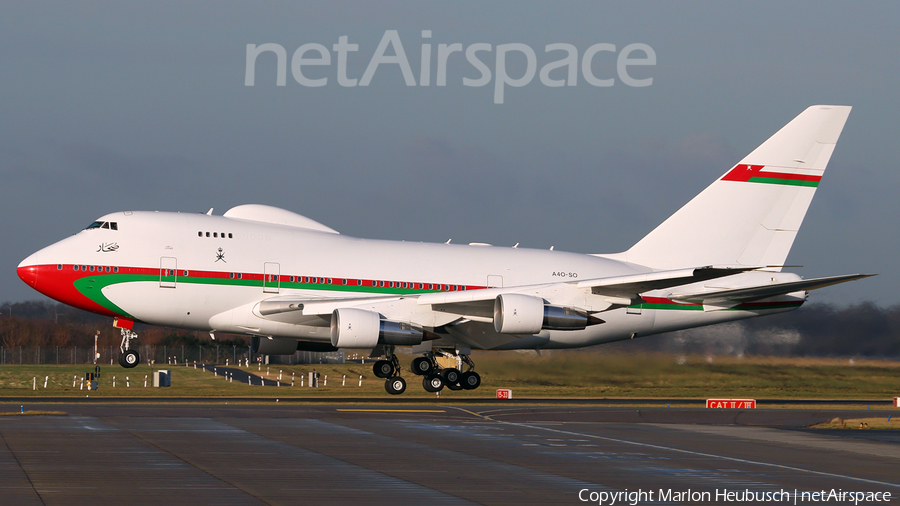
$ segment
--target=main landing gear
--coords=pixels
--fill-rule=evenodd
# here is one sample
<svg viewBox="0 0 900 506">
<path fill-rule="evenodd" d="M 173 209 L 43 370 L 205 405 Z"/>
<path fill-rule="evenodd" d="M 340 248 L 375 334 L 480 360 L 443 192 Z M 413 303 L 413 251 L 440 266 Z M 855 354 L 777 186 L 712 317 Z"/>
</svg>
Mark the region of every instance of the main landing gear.
<svg viewBox="0 0 900 506">
<path fill-rule="evenodd" d="M 445 368 L 438 365 L 435 352 L 431 351 L 420 357 L 415 358 L 412 362 L 411 369 L 417 375 L 423 376 L 423 387 L 425 391 L 433 393 L 441 391 L 445 387 L 455 391 L 462 390 L 472 390 L 478 388 L 481 383 L 480 375 L 474 371 L 475 364 L 468 355 L 452 353 L 444 351 L 438 351 L 441 355 L 456 360 L 457 367 Z M 406 388 L 406 382 L 400 375 L 399 361 L 394 353 L 394 346 L 385 346 L 386 359 L 376 361 L 373 367 L 373 372 L 377 377 L 385 379 L 385 390 L 392 395 L 398 395 L 404 392 Z M 464 363 L 466 367 L 466 372 L 461 371 Z"/>
<path fill-rule="evenodd" d="M 122 339 L 120 346 L 119 364 L 125 368 L 135 368 L 140 362 L 140 358 L 139 354 L 136 350 L 130 349 L 130 341 L 138 338 L 138 335 L 130 329 L 120 328 Z"/>
<path fill-rule="evenodd" d="M 394 395 L 402 394 L 406 388 L 406 381 L 400 375 L 400 370 L 399 361 L 394 353 L 394 346 L 385 346 L 385 353 L 388 360 L 377 360 L 373 366 L 373 371 L 376 377 L 385 378 L 385 388 L 388 393 Z"/>
</svg>

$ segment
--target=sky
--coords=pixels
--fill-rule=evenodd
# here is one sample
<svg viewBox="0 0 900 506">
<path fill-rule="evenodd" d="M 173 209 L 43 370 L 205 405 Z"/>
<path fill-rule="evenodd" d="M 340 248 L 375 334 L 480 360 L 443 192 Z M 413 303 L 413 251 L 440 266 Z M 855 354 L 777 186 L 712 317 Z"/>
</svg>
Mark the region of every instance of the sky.
<svg viewBox="0 0 900 506">
<path fill-rule="evenodd" d="M 103 214 L 124 209 L 222 213 L 236 204 L 261 203 L 286 208 L 352 236 L 431 242 L 480 242 L 591 253 L 615 253 L 628 248 L 805 108 L 817 104 L 852 105 L 853 110 L 787 261 L 804 277 L 871 272 L 879 276 L 813 292 L 811 300 L 842 305 L 871 300 L 884 307 L 900 303 L 897 263 L 900 176 L 896 166 L 900 120 L 900 35 L 895 25 L 900 13 L 897 2 L 337 2 L 33 2 L 0 4 L 0 208 L 4 240 L 0 242 L 0 302 L 42 299 L 14 275 L 17 264 L 32 252 L 76 232 Z M 545 50 L 550 44 L 566 44 L 578 50 L 573 85 L 547 86 L 540 69 L 567 54 Z M 414 86 L 410 86 L 391 44 L 367 86 L 345 86 L 351 78 L 360 84 L 381 43 L 393 34 L 403 47 Z M 265 52 L 256 57 L 253 86 L 246 84 L 248 45 L 278 44 L 286 54 L 285 85 L 277 86 L 277 53 Z M 446 85 L 437 87 L 438 44 L 462 48 L 446 58 Z M 482 44 L 492 49 L 475 53 L 492 78 L 482 86 L 468 86 L 483 76 L 465 54 Z M 421 82 L 423 43 L 430 48 L 429 86 Z M 568 79 L 566 68 L 548 69 L 548 82 Z M 595 46 L 589 75 L 583 73 L 583 55 Z M 341 54 L 334 47 L 344 38 L 358 49 Z M 534 76 L 529 83 L 527 50 L 534 51 Z M 620 67 L 624 57 L 656 64 Z M 496 99 L 501 74 L 514 83 L 502 86 L 502 104 Z M 300 84 L 301 79 L 327 79 L 321 87 Z M 498 63 L 501 44 L 506 50 L 503 68 Z"/>
</svg>

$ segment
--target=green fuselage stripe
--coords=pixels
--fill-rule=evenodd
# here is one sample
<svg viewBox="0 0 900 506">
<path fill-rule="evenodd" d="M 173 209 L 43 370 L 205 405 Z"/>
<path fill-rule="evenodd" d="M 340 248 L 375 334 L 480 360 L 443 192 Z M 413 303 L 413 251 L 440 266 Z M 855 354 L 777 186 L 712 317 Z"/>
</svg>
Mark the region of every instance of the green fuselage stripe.
<svg viewBox="0 0 900 506">
<path fill-rule="evenodd" d="M 363 293 L 369 293 L 375 295 L 406 295 L 437 292 L 441 290 L 429 290 L 363 286 L 352 284 L 328 284 L 293 282 L 281 282 L 279 285 L 259 279 L 215 278 L 205 277 L 177 276 L 162 276 L 151 274 L 105 274 L 103 275 L 87 276 L 74 281 L 74 287 L 84 296 L 114 313 L 131 318 L 129 314 L 108 299 L 101 290 L 114 284 L 137 282 L 175 282 L 176 287 L 180 284 L 192 284 L 218 286 L 242 286 L 263 289 L 264 285 L 270 288 L 278 287 L 282 289 L 320 291 L 337 291 Z M 703 311 L 703 306 L 698 304 L 657 303 L 644 302 L 629 307 L 636 309 L 695 311 Z M 730 311 L 754 311 L 787 308 L 801 306 L 802 301 L 776 303 L 768 305 L 737 306 L 726 309 Z"/>
</svg>

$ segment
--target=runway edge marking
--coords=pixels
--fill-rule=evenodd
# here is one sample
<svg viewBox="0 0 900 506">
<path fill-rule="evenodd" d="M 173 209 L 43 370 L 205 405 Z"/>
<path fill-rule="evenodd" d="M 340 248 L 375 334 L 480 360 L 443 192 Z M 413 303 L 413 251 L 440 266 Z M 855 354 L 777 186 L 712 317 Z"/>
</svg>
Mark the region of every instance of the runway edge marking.
<svg viewBox="0 0 900 506">
<path fill-rule="evenodd" d="M 900 484 L 886 482 L 820 471 L 811 470 L 780 464 L 763 462 L 726 456 L 669 447 L 648 443 L 644 443 L 591 434 L 587 434 L 521 423 L 509 422 L 494 419 L 490 416 L 477 413 L 461 408 L 451 406 L 451 408 L 456 409 L 486 420 L 501 424 L 547 431 L 574 436 L 579 436 L 636 446 L 717 459 L 753 465 L 776 468 L 811 474 L 892 487 L 900 489 Z"/>
</svg>

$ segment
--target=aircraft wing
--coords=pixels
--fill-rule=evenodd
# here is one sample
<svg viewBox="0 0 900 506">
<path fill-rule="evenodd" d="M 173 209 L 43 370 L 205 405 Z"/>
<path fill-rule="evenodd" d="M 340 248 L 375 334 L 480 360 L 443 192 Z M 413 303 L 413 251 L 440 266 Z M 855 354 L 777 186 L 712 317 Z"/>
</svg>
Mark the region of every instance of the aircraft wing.
<svg viewBox="0 0 900 506">
<path fill-rule="evenodd" d="M 324 298 L 314 299 L 282 296 L 260 301 L 255 310 L 260 317 L 286 323 L 328 326 L 333 310 L 341 308 L 357 308 L 378 312 L 386 318 L 433 328 L 465 320 L 486 323 L 493 322 L 495 300 L 499 295 L 515 293 L 542 298 L 549 304 L 576 309 L 588 314 L 637 303 L 643 293 L 694 284 L 758 269 L 758 267 L 706 267 L 663 271 L 569 282 L 550 283 L 474 290 L 402 295 L 365 296 L 345 298 Z M 757 300 L 804 290 L 810 290 L 871 276 L 866 274 L 846 275 L 699 292 L 673 293 L 667 297 L 676 302 L 702 304 L 710 309 L 731 307 L 745 301 Z"/>
<path fill-rule="evenodd" d="M 740 302 L 760 299 L 799 291 L 816 289 L 872 276 L 872 274 L 852 274 L 819 278 L 790 282 L 723 290 L 685 294 L 673 293 L 669 299 L 678 302 L 713 304 L 732 302 Z"/>
<path fill-rule="evenodd" d="M 572 300 L 573 295 L 582 294 L 588 289 L 604 307 L 630 305 L 640 300 L 640 294 L 648 291 L 684 285 L 732 275 L 759 268 L 757 267 L 723 268 L 707 267 L 660 271 L 632 275 L 598 278 L 574 282 L 555 283 L 457 292 L 445 292 L 418 295 L 417 303 L 421 305 L 431 305 L 434 310 L 463 315 L 480 319 L 493 317 L 494 301 L 498 295 L 506 293 L 519 293 L 542 297 L 552 304 L 581 306 L 577 301 Z M 597 311 L 596 303 L 586 309 Z"/>
<path fill-rule="evenodd" d="M 434 321 L 448 322 L 460 316 L 483 322 L 490 322 L 493 317 L 494 302 L 498 295 L 516 293 L 540 297 L 553 304 L 577 307 L 592 312 L 604 310 L 612 306 L 625 306 L 639 301 L 641 293 L 724 277 L 755 269 L 758 267 L 724 268 L 706 267 L 663 271 L 569 282 L 548 283 L 510 287 L 404 295 L 366 296 L 347 298 L 325 298 L 315 299 L 281 296 L 261 301 L 256 309 L 261 317 L 287 322 L 320 325 L 324 324 L 336 308 L 351 307 L 368 308 L 395 317 L 405 314 L 420 316 L 435 312 L 457 316 L 438 318 Z M 586 304 L 586 296 L 591 297 L 593 302 Z M 432 317 L 428 316 L 423 320 L 432 321 Z"/>
</svg>

